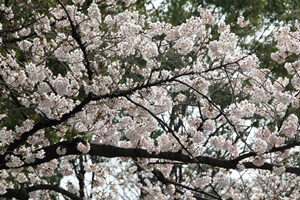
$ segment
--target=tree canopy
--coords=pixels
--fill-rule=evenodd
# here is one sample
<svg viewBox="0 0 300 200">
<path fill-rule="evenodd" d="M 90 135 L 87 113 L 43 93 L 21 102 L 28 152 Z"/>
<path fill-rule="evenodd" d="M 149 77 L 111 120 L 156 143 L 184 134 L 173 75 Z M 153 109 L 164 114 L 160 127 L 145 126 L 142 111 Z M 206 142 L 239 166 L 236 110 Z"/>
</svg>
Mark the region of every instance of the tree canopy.
<svg viewBox="0 0 300 200">
<path fill-rule="evenodd" d="M 0 197 L 10 199 L 190 199 L 300 199 L 299 129 L 300 105 L 300 24 L 293 16 L 300 10 L 298 1 L 286 0 L 260 1 L 216 1 L 169 0 L 162 2 L 159 6 L 150 1 L 50 0 L 6 0 L 0 4 Z"/>
</svg>

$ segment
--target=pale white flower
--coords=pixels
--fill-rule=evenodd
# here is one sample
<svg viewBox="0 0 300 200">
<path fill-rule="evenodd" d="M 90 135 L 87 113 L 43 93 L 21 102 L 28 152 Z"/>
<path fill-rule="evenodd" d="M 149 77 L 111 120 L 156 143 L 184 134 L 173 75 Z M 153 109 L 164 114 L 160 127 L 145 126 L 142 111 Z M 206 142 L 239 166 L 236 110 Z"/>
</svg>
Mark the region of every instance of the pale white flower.
<svg viewBox="0 0 300 200">
<path fill-rule="evenodd" d="M 291 115 L 290 114 L 284 122 L 283 122 L 281 130 L 282 130 L 282 131 L 287 137 L 292 138 L 295 134 L 299 125 L 298 122 L 298 117 L 296 115 L 292 114 Z"/>
<path fill-rule="evenodd" d="M 211 184 L 212 180 L 212 177 L 205 175 L 203 176 L 201 176 L 197 177 L 196 182 L 197 186 L 201 188 L 205 188 L 207 185 Z"/>
<path fill-rule="evenodd" d="M 84 0 L 73 0 L 71 1 L 75 4 L 84 5 L 82 4 L 86 1 Z"/>
<path fill-rule="evenodd" d="M 244 27 L 248 25 L 249 24 L 249 20 L 245 21 L 244 17 L 242 16 L 240 16 L 239 18 L 238 16 L 237 23 L 240 27 Z"/>
<path fill-rule="evenodd" d="M 114 25 L 115 21 L 111 15 L 107 15 L 104 20 L 105 23 L 110 27 L 112 27 Z"/>
<path fill-rule="evenodd" d="M 209 140 L 209 141 L 215 149 L 216 150 L 222 150 L 224 147 L 224 145 L 226 141 L 225 137 L 222 135 L 218 136 L 212 136 Z"/>
<path fill-rule="evenodd" d="M 92 19 L 96 19 L 100 24 L 101 22 L 101 15 L 100 10 L 98 6 L 94 1 L 93 4 L 92 2 L 88 9 L 88 14 L 91 18 Z"/>
<path fill-rule="evenodd" d="M 65 155 L 67 150 L 65 150 L 67 149 L 63 147 L 59 147 L 56 149 L 56 153 L 59 155 Z"/>
<path fill-rule="evenodd" d="M 130 173 L 134 173 L 137 169 L 137 166 L 135 165 L 133 166 L 128 169 Z"/>
<path fill-rule="evenodd" d="M 262 140 L 261 138 L 257 138 L 255 141 L 253 146 L 254 146 L 253 148 L 255 152 L 259 155 L 260 155 L 266 152 L 267 150 L 268 145 L 266 141 Z"/>
<path fill-rule="evenodd" d="M 64 176 L 69 176 L 73 174 L 73 171 L 71 166 L 69 162 L 68 164 L 68 161 L 62 161 L 60 165 L 62 174 Z"/>
<path fill-rule="evenodd" d="M 255 156 L 254 160 L 252 161 L 254 165 L 255 165 L 259 167 L 263 165 L 265 160 L 262 156 Z"/>
<path fill-rule="evenodd" d="M 36 158 L 41 159 L 43 159 L 45 156 L 45 152 L 42 148 L 42 150 L 39 150 L 36 154 Z"/>
<path fill-rule="evenodd" d="M 79 142 L 77 146 L 77 150 L 78 150 L 84 154 L 87 154 L 89 152 L 90 148 L 90 144 L 88 143 L 84 144 L 81 142 Z"/>
<path fill-rule="evenodd" d="M 147 59 L 152 58 L 158 56 L 158 50 L 157 46 L 154 42 L 148 41 L 143 41 L 140 46 L 140 48 L 139 46 L 141 52 L 144 59 Z"/>
<path fill-rule="evenodd" d="M 212 132 L 215 128 L 215 122 L 216 121 L 210 119 L 206 120 L 203 124 L 203 128 L 205 131 Z"/>
<path fill-rule="evenodd" d="M 294 76 L 291 81 L 291 83 L 296 90 L 300 90 L 300 77 L 298 76 Z"/>
<path fill-rule="evenodd" d="M 167 184 L 167 192 L 171 195 L 173 195 L 175 192 L 175 186 L 173 184 L 169 184 L 168 186 Z"/>
<path fill-rule="evenodd" d="M 27 181 L 28 181 L 28 180 L 24 173 L 20 173 L 16 176 L 16 180 L 20 183 L 23 183 Z"/>
<path fill-rule="evenodd" d="M 278 53 L 280 52 L 274 52 L 276 53 L 271 53 L 271 58 L 275 61 L 279 63 L 281 63 L 285 60 L 286 56 L 282 54 Z"/>
<path fill-rule="evenodd" d="M 33 43 L 27 40 L 23 40 L 19 42 L 18 43 L 19 48 L 23 51 L 28 51 L 33 44 L 31 44 Z"/>
<path fill-rule="evenodd" d="M 173 138 L 172 138 L 171 134 L 161 134 L 163 135 L 159 136 L 157 140 L 160 151 L 165 152 L 163 151 L 168 151 L 172 150 L 172 148 L 174 144 Z"/>
<path fill-rule="evenodd" d="M 230 182 L 230 177 L 225 174 L 221 173 L 218 173 L 218 175 L 217 173 L 213 179 L 213 181 L 216 185 L 217 183 L 220 188 L 225 188 L 229 186 Z"/>
<path fill-rule="evenodd" d="M 24 157 L 24 162 L 27 163 L 34 163 L 35 162 L 35 158 L 36 158 L 35 154 L 29 153 L 27 153 Z"/>
<path fill-rule="evenodd" d="M 6 164 L 7 167 L 13 168 L 22 166 L 24 163 L 19 157 L 12 155 L 8 157 L 8 160 Z"/>
<path fill-rule="evenodd" d="M 69 86 L 69 81 L 68 79 L 63 77 L 59 75 L 54 81 L 53 85 L 56 91 L 59 95 L 64 95 L 68 92 Z"/>
<path fill-rule="evenodd" d="M 178 52 L 184 55 L 188 54 L 191 50 L 192 51 L 194 43 L 192 40 L 193 39 L 187 38 L 180 38 L 176 43 L 174 46 L 174 48 L 178 49 Z"/>
<path fill-rule="evenodd" d="M 273 165 L 273 169 L 272 169 L 275 174 L 280 175 L 284 173 L 286 169 L 285 170 L 285 166 L 278 167 L 274 166 Z"/>
<path fill-rule="evenodd" d="M 0 120 L 1 120 L 7 116 L 6 114 L 0 114 Z"/>
</svg>

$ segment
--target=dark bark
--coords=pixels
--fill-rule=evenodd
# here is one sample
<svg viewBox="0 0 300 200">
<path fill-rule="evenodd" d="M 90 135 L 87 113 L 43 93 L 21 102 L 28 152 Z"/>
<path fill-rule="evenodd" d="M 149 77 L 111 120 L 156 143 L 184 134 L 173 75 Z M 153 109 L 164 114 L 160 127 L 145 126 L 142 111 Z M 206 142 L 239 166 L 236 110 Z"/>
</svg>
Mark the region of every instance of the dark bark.
<svg viewBox="0 0 300 200">
<path fill-rule="evenodd" d="M 210 166 L 223 168 L 226 169 L 236 169 L 239 162 L 244 165 L 246 169 L 257 169 L 272 170 L 273 166 L 278 167 L 280 166 L 268 163 L 261 166 L 256 166 L 250 162 L 242 162 L 242 160 L 248 158 L 252 157 L 257 155 L 254 153 L 250 153 L 242 155 L 232 160 L 228 160 L 199 155 L 192 158 L 188 155 L 182 153 L 181 151 L 177 152 L 161 152 L 157 153 L 153 152 L 149 152 L 145 149 L 133 148 L 128 148 L 116 147 L 111 145 L 99 144 L 90 144 L 90 150 L 87 155 L 112 158 L 117 157 L 144 158 L 156 158 L 177 161 L 188 164 L 189 163 L 194 163 L 210 165 Z M 70 141 L 65 141 L 52 145 L 42 148 L 45 152 L 45 157 L 42 159 L 37 159 L 32 163 L 25 163 L 22 167 L 30 166 L 34 166 L 51 161 L 53 159 L 57 159 L 63 156 L 56 153 L 56 149 L 59 147 L 66 149 L 66 155 L 80 155 L 83 153 L 76 149 L 79 142 L 86 143 L 82 138 L 76 138 Z M 295 143 L 280 147 L 273 148 L 268 152 L 284 151 L 285 149 L 289 149 L 295 146 L 299 146 L 300 142 L 295 142 Z M 286 172 L 295 174 L 300 176 L 300 168 L 296 167 L 286 167 Z M 5 164 L 5 162 L 1 162 L 0 169 L 10 169 Z"/>
<path fill-rule="evenodd" d="M 28 200 L 29 198 L 29 193 L 38 190 L 51 190 L 59 193 L 65 196 L 70 198 L 72 200 L 83 200 L 83 199 L 72 193 L 62 188 L 57 185 L 38 185 L 34 186 L 21 189 L 7 189 L 7 191 L 5 194 L 1 195 L 0 196 L 0 197 L 11 198 L 15 198 L 21 200 Z"/>
</svg>

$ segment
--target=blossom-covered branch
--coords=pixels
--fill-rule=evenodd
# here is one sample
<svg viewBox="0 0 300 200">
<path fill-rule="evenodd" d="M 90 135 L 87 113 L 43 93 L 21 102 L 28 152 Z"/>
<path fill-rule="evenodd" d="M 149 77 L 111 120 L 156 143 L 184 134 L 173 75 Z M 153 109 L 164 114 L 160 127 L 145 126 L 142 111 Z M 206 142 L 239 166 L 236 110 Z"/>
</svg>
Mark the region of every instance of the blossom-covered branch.
<svg viewBox="0 0 300 200">
<path fill-rule="evenodd" d="M 15 198 L 21 200 L 28 200 L 30 196 L 29 193 L 30 193 L 41 190 L 47 190 L 54 191 L 63 195 L 73 200 L 81 200 L 83 199 L 66 190 L 62 188 L 57 185 L 38 185 L 34 186 L 20 189 L 8 189 L 6 194 L 0 195 L 0 197 L 9 198 Z"/>
<path fill-rule="evenodd" d="M 34 159 L 31 163 L 25 163 L 19 167 L 37 166 L 38 165 L 49 162 L 54 159 L 58 159 L 63 156 L 74 155 L 87 154 L 91 156 L 95 156 L 113 158 L 119 157 L 140 158 L 148 158 L 163 159 L 167 160 L 176 161 L 186 164 L 193 163 L 204 164 L 209 165 L 214 167 L 218 167 L 226 169 L 237 169 L 237 167 L 243 167 L 246 169 L 260 169 L 273 171 L 273 167 L 279 167 L 281 166 L 272 164 L 266 163 L 260 166 L 256 166 L 250 162 L 240 162 L 244 159 L 258 155 L 254 153 L 245 154 L 231 160 L 228 160 L 206 156 L 199 155 L 194 157 L 191 157 L 182 151 L 174 152 L 169 151 L 156 153 L 157 152 L 149 152 L 145 149 L 135 148 L 123 148 L 110 145 L 102 144 L 89 144 L 85 142 L 82 138 L 76 138 L 76 139 L 68 141 L 61 142 L 41 149 L 38 149 L 36 153 L 43 152 L 42 157 Z M 300 168 L 296 167 L 285 167 L 286 172 L 295 174 L 300 175 Z M 289 145 L 282 147 L 273 149 L 269 152 L 281 151 L 289 149 L 291 145 Z M 9 169 L 8 165 L 1 165 L 0 169 Z M 299 142 L 291 146 L 300 146 Z M 22 160 L 24 158 L 18 157 Z"/>
</svg>

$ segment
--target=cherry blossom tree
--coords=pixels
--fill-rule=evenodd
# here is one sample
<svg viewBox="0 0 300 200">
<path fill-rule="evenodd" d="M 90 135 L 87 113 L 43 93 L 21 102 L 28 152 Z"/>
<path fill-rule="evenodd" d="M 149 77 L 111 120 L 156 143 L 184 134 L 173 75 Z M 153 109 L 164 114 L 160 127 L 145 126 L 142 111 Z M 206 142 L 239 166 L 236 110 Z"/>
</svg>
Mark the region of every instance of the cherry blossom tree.
<svg viewBox="0 0 300 200">
<path fill-rule="evenodd" d="M 238 38 L 225 23 L 217 23 L 210 11 L 198 6 L 199 17 L 191 17 L 177 27 L 165 22 L 152 22 L 134 9 L 135 0 L 115 1 L 58 0 L 45 2 L 21 1 L 17 4 L 10 4 L 8 0 L 0 5 L 0 96 L 0 196 L 5 198 L 28 199 L 166 199 L 273 199 L 300 199 L 299 135 L 300 99 L 300 62 L 298 58 L 300 43 L 300 24 L 296 21 L 293 28 L 283 27 L 273 34 L 278 50 L 270 55 L 270 59 L 285 67 L 286 75 L 280 78 L 261 65 L 256 55 L 250 54 L 237 45 Z M 241 16 L 237 23 L 241 29 L 247 27 L 247 20 Z M 212 30 L 215 26 L 218 37 L 212 37 Z"/>
</svg>

